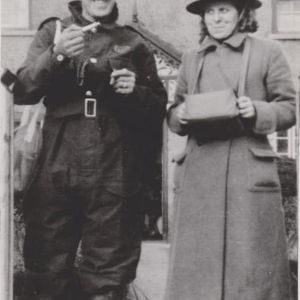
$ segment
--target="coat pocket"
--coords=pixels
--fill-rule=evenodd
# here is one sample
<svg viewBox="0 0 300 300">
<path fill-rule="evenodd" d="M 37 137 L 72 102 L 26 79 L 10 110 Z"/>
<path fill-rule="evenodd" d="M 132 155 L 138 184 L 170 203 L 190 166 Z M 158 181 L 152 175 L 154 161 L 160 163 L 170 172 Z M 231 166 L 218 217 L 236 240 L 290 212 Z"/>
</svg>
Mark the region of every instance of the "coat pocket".
<svg viewBox="0 0 300 300">
<path fill-rule="evenodd" d="M 174 191 L 175 193 L 179 192 L 182 182 L 184 178 L 185 168 L 185 163 L 184 163 L 186 159 L 187 153 L 186 151 L 183 152 L 175 156 L 172 160 L 172 162 L 175 162 L 174 179 L 173 178 L 174 186 Z"/>
<path fill-rule="evenodd" d="M 249 149 L 248 166 L 248 184 L 249 190 L 258 192 L 261 191 L 271 192 L 276 191 L 280 191 L 280 183 L 276 165 L 276 159 L 278 157 L 271 149 L 251 148 Z"/>
</svg>

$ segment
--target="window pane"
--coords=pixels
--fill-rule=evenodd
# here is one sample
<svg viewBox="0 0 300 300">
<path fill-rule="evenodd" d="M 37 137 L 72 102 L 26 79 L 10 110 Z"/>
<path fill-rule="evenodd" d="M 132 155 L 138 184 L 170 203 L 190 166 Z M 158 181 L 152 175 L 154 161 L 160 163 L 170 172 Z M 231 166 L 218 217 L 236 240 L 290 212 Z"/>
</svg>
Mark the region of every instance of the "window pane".
<svg viewBox="0 0 300 300">
<path fill-rule="evenodd" d="M 278 145 L 278 152 L 281 153 L 287 153 L 288 151 L 288 141 L 286 140 L 279 140 L 277 141 Z"/>
<path fill-rule="evenodd" d="M 294 8 L 295 12 L 300 12 L 300 0 L 298 2 L 294 1 Z"/>
<path fill-rule="evenodd" d="M 280 32 L 286 32 L 293 31 L 293 20 L 289 14 L 282 14 L 278 16 L 278 28 Z"/>
<path fill-rule="evenodd" d="M 300 28 L 300 17 L 299 15 L 296 19 L 295 17 L 295 23 L 294 21 L 295 25 L 295 28 Z"/>
<path fill-rule="evenodd" d="M 1 5 L 1 23 L 2 27 L 7 28 L 28 28 L 29 26 L 29 13 L 28 0 L 2 0 Z"/>
<path fill-rule="evenodd" d="M 284 1 L 279 1 L 277 5 L 278 6 L 278 10 L 279 14 L 284 13 L 290 13 L 291 9 L 291 1 L 287 1 L 283 2 Z"/>
<path fill-rule="evenodd" d="M 287 137 L 288 136 L 288 132 L 285 130 L 283 131 L 281 131 L 277 132 L 277 136 L 280 137 Z"/>
<path fill-rule="evenodd" d="M 278 31 L 281 32 L 293 32 L 300 31 L 300 13 L 299 15 L 300 7 L 300 0 L 280 0 L 277 4 L 277 9 Z"/>
</svg>

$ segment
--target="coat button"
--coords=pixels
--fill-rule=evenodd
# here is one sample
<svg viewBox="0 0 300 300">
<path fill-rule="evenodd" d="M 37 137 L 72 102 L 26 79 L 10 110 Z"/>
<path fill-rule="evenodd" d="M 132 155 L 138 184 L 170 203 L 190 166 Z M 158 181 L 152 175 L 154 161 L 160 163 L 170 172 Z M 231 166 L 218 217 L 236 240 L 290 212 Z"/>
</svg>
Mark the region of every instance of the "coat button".
<svg viewBox="0 0 300 300">
<path fill-rule="evenodd" d="M 62 54 L 58 54 L 56 58 L 58 60 L 56 61 L 62 62 L 64 60 L 64 56 Z"/>
</svg>

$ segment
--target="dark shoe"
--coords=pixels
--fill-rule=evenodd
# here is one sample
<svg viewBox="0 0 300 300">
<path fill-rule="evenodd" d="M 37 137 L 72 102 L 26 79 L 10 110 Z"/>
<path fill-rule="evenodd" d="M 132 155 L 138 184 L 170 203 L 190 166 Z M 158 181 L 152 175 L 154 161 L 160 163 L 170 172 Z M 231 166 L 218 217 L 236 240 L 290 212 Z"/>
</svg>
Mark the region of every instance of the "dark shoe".
<svg viewBox="0 0 300 300">
<path fill-rule="evenodd" d="M 90 300 L 127 300 L 128 288 L 126 287 L 127 288 L 122 288 L 115 290 L 111 290 L 107 292 L 102 294 L 92 295 L 90 298 Z"/>
</svg>

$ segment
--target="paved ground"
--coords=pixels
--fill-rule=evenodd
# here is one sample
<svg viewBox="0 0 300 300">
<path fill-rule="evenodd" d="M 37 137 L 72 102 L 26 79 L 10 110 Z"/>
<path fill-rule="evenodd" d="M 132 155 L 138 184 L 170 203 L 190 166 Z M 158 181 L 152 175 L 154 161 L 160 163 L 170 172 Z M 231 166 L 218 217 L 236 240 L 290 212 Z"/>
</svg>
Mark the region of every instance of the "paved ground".
<svg viewBox="0 0 300 300">
<path fill-rule="evenodd" d="M 163 300 L 167 276 L 169 245 L 165 242 L 150 242 L 146 241 L 148 242 L 143 242 L 142 249 L 142 254 L 138 269 L 137 278 L 133 286 L 133 292 L 138 300 Z"/>
</svg>

